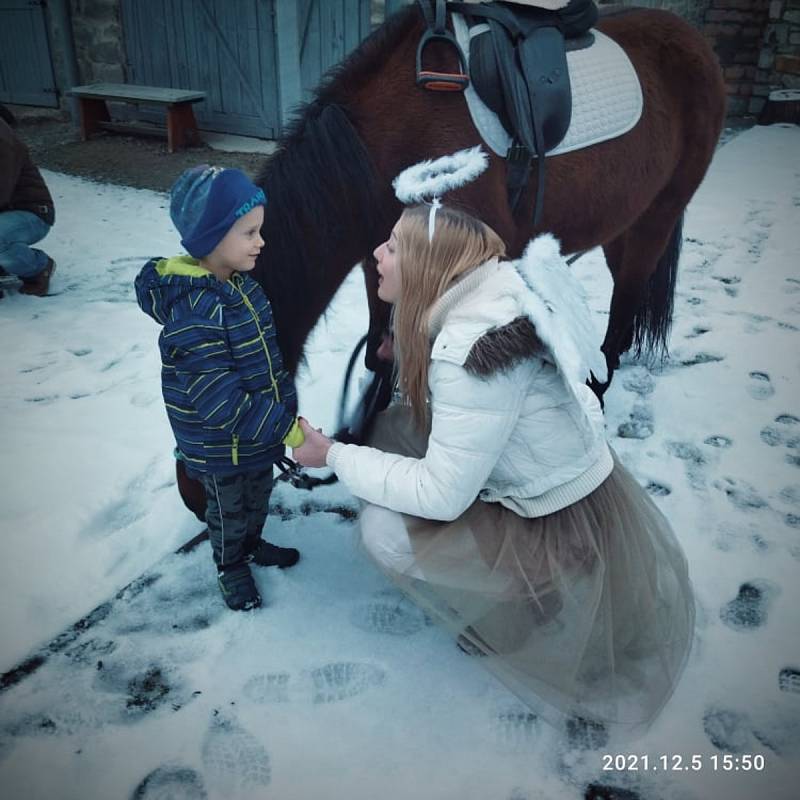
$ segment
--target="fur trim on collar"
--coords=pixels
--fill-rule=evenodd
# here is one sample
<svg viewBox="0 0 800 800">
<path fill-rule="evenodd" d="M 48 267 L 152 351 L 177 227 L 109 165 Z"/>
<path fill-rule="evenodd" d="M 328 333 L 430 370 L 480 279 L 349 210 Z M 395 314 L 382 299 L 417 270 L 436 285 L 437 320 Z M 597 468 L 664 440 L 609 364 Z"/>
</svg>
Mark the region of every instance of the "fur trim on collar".
<svg viewBox="0 0 800 800">
<path fill-rule="evenodd" d="M 527 316 L 519 316 L 508 324 L 489 330 L 474 343 L 464 364 L 465 369 L 472 374 L 481 377 L 487 377 L 493 374 L 510 370 L 521 362 L 533 356 L 542 356 L 546 354 L 546 349 L 538 337 L 535 328 Z"/>
</svg>

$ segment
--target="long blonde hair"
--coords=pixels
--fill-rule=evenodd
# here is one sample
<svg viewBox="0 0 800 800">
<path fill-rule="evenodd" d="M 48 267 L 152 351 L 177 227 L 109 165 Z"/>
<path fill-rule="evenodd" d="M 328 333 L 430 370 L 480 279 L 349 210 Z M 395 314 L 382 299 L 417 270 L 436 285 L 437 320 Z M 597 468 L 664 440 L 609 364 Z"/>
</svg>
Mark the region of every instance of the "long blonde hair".
<svg viewBox="0 0 800 800">
<path fill-rule="evenodd" d="M 429 427 L 428 396 L 428 372 L 431 349 L 428 324 L 430 310 L 437 300 L 463 275 L 492 258 L 505 256 L 505 246 L 498 234 L 482 221 L 463 211 L 447 206 L 441 206 L 436 213 L 433 241 L 428 241 L 429 204 L 408 207 L 401 216 L 396 229 L 396 249 L 400 278 L 400 293 L 393 309 L 394 344 L 399 386 L 403 398 L 410 403 L 415 423 L 421 431 Z"/>
</svg>

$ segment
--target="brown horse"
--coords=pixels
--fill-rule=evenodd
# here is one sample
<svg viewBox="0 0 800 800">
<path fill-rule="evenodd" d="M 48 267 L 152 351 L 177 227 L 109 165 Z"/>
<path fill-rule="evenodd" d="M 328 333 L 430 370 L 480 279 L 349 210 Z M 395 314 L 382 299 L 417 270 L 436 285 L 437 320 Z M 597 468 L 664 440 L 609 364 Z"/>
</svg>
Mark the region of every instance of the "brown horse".
<svg viewBox="0 0 800 800">
<path fill-rule="evenodd" d="M 702 35 L 677 16 L 660 10 L 631 9 L 601 18 L 597 27 L 624 48 L 639 75 L 644 98 L 642 119 L 626 135 L 579 150 L 548 158 L 548 173 L 543 212 L 538 230 L 532 225 L 535 175 L 513 215 L 507 202 L 505 161 L 492 155 L 489 168 L 477 181 L 451 194 L 456 201 L 477 214 L 504 238 L 510 255 L 515 257 L 539 230 L 554 232 L 566 254 L 602 246 L 614 283 L 608 326 L 602 346 L 611 375 L 622 353 L 633 345 L 640 353 L 666 350 L 684 211 L 707 170 L 724 121 L 725 90 L 717 59 Z M 372 250 L 385 239 L 402 209 L 392 193 L 391 180 L 408 165 L 481 143 L 462 94 L 429 92 L 415 85 L 415 51 L 425 26 L 418 8 L 410 6 L 395 14 L 326 78 L 313 100 L 304 107 L 257 179 L 269 198 L 263 233 L 266 242 L 254 274 L 272 301 L 280 343 L 290 370 L 297 369 L 307 336 L 354 264 L 364 263 L 369 302 L 368 366 L 376 367 L 375 352 L 388 317 L 388 308 L 378 300 Z M 425 53 L 432 69 L 453 70 L 453 52 L 436 53 L 432 47 Z M 594 387 L 600 395 L 608 384 Z"/>
</svg>

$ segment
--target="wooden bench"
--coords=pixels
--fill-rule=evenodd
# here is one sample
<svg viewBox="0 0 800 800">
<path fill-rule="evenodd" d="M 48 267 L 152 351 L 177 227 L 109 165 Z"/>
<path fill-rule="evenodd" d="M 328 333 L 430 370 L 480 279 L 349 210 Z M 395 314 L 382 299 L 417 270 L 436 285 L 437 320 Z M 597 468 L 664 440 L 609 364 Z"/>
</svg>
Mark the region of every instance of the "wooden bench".
<svg viewBox="0 0 800 800">
<path fill-rule="evenodd" d="M 206 93 L 201 91 L 110 83 L 95 83 L 71 88 L 67 93 L 79 99 L 81 135 L 84 141 L 100 129 L 142 133 L 142 129 L 111 121 L 106 101 L 117 101 L 134 104 L 166 107 L 167 121 L 166 131 L 169 152 L 173 153 L 189 144 L 199 144 L 200 140 L 192 104 L 206 99 Z"/>
</svg>

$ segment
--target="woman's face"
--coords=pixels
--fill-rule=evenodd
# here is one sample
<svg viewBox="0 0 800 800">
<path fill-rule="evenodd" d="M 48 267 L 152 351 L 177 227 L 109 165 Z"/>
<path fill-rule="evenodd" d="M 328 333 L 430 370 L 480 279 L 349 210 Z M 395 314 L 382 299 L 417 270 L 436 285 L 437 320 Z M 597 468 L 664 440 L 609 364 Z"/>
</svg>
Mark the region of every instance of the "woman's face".
<svg viewBox="0 0 800 800">
<path fill-rule="evenodd" d="M 399 299 L 401 283 L 400 272 L 396 254 L 398 225 L 396 224 L 388 240 L 376 248 L 373 254 L 377 262 L 378 282 L 378 297 L 387 303 L 394 304 Z"/>
</svg>

